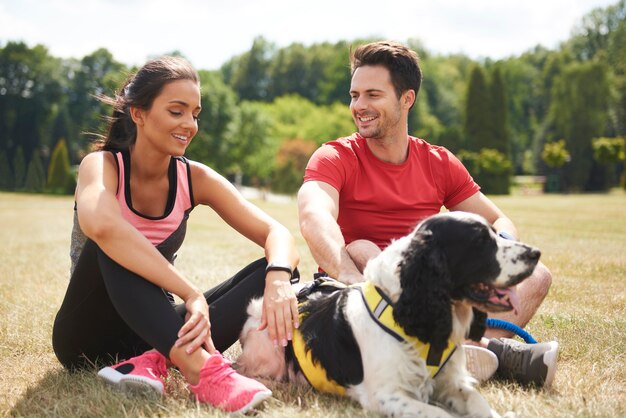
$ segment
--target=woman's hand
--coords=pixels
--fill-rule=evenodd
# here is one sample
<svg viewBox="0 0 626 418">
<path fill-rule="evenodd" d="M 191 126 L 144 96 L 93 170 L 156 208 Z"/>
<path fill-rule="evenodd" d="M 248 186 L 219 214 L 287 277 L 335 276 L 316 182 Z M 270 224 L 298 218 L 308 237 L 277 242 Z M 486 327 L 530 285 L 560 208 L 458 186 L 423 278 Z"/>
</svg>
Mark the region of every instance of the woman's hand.
<svg viewBox="0 0 626 418">
<path fill-rule="evenodd" d="M 268 271 L 266 277 L 266 284 L 264 293 L 262 319 L 258 330 L 268 329 L 269 335 L 275 346 L 278 346 L 279 342 L 282 346 L 286 346 L 288 340 L 291 340 L 293 327 L 298 328 L 298 315 L 297 300 L 295 292 L 290 283 L 290 277 L 288 273 L 283 271 Z"/>
<path fill-rule="evenodd" d="M 175 344 L 176 348 L 186 345 L 185 350 L 189 355 L 202 346 L 210 353 L 216 351 L 211 338 L 211 326 L 209 318 L 209 307 L 204 296 L 201 294 L 195 294 L 185 300 L 186 313 L 185 322 L 178 333 L 178 339 Z"/>
</svg>

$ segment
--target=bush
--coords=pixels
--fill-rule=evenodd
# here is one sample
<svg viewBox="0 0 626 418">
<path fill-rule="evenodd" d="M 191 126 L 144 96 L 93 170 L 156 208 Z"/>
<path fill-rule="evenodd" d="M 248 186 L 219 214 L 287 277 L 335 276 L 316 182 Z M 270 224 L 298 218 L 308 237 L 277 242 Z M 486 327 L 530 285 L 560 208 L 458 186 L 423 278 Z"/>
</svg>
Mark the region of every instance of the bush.
<svg viewBox="0 0 626 418">
<path fill-rule="evenodd" d="M 624 161 L 626 157 L 625 146 L 626 138 L 610 138 L 603 137 L 599 138 L 592 139 L 592 146 L 595 160 L 602 164 L 607 164 L 616 163 L 620 161 Z"/>
<path fill-rule="evenodd" d="M 545 143 L 541 154 L 542 161 L 552 170 L 546 177 L 546 181 L 544 185 L 544 192 L 549 193 L 560 192 L 562 188 L 562 176 L 563 174 L 561 169 L 566 163 L 570 161 L 571 157 L 569 152 L 566 148 L 566 144 L 564 138 L 557 141 Z"/>
<path fill-rule="evenodd" d="M 547 166 L 553 168 L 561 168 L 564 164 L 570 160 L 570 155 L 566 148 L 564 139 L 549 143 L 545 143 L 541 156 L 542 159 Z"/>
<path fill-rule="evenodd" d="M 60 194 L 72 194 L 74 191 L 76 183 L 75 178 L 70 165 L 68 150 L 64 139 L 60 139 L 53 150 L 48 171 L 48 176 L 46 190 L 51 193 Z"/>
<path fill-rule="evenodd" d="M 303 181 L 303 174 L 305 170 L 307 162 L 317 147 L 316 144 L 310 141 L 299 139 L 292 139 L 282 143 L 276 157 L 276 170 L 272 178 L 272 190 L 283 193 L 296 193 Z"/>
<path fill-rule="evenodd" d="M 504 154 L 494 149 L 485 148 L 480 151 L 479 157 L 480 170 L 485 173 L 492 174 L 505 174 L 509 177 L 512 171 L 512 163 Z"/>
<path fill-rule="evenodd" d="M 476 182 L 481 186 L 483 193 L 488 194 L 510 194 L 510 180 L 513 166 L 511 161 L 502 153 L 494 149 L 484 148 L 478 153 L 465 150 L 460 151 L 457 156 L 468 170 Z"/>
<path fill-rule="evenodd" d="M 478 177 L 480 169 L 480 164 L 479 160 L 480 158 L 479 153 L 471 151 L 465 150 L 460 150 L 456 155 L 459 160 L 460 160 L 469 172 L 473 177 Z"/>
<path fill-rule="evenodd" d="M 597 163 L 595 168 L 597 173 L 595 180 L 603 186 L 601 190 L 606 190 L 615 185 L 620 184 L 625 188 L 624 177 L 624 167 L 623 163 L 626 159 L 626 137 L 618 138 L 611 138 L 601 137 L 592 139 L 593 158 Z M 619 176 L 620 170 L 622 174 L 620 179 Z"/>
<path fill-rule="evenodd" d="M 43 191 L 45 186 L 46 179 L 45 172 L 39 153 L 34 152 L 30 162 L 27 169 L 26 178 L 24 187 L 26 191 L 35 192 L 39 193 Z"/>
</svg>

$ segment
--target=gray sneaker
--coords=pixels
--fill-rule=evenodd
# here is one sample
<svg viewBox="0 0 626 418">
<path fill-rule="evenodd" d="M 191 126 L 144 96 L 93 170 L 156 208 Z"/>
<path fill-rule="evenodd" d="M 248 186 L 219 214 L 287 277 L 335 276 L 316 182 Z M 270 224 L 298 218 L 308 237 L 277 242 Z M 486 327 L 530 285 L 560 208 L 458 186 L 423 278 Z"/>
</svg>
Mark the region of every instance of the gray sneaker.
<svg viewBox="0 0 626 418">
<path fill-rule="evenodd" d="M 488 345 L 488 349 L 497 355 L 499 362 L 499 366 L 496 372 L 496 376 L 507 379 L 512 379 L 524 385 L 531 385 L 548 388 L 553 382 L 557 366 L 558 342 L 552 341 L 543 343 L 531 344 L 522 343 L 512 339 L 503 338 L 499 339 L 491 339 Z"/>
</svg>

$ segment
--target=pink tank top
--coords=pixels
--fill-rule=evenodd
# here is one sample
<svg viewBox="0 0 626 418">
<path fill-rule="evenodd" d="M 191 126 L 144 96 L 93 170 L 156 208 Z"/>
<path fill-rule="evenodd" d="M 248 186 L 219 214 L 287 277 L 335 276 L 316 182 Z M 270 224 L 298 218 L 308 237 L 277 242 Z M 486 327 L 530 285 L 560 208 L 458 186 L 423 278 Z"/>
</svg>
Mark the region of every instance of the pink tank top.
<svg viewBox="0 0 626 418">
<path fill-rule="evenodd" d="M 170 164 L 169 171 L 170 187 L 165 212 L 162 216 L 154 217 L 141 214 L 132 207 L 132 200 L 130 194 L 130 153 L 126 152 L 115 152 L 116 161 L 118 166 L 118 183 L 117 198 L 121 208 L 123 217 L 140 231 L 153 245 L 157 246 L 165 241 L 185 223 L 189 213 L 194 207 L 191 185 L 191 179 L 188 160 L 183 157 L 173 157 Z"/>
<path fill-rule="evenodd" d="M 129 177 L 130 173 L 130 155 L 127 150 L 120 152 L 113 152 L 118 169 L 118 186 L 116 195 L 122 211 L 123 217 L 134 226 L 172 263 L 185 238 L 187 220 L 191 211 L 195 205 L 191 185 L 191 178 L 188 159 L 182 157 L 172 157 L 168 173 L 169 181 L 169 190 L 165 213 L 158 217 L 150 217 L 133 210 L 131 201 Z M 80 228 L 75 203 L 70 252 L 71 262 L 70 272 L 73 273 L 83 249 L 88 239 Z"/>
</svg>

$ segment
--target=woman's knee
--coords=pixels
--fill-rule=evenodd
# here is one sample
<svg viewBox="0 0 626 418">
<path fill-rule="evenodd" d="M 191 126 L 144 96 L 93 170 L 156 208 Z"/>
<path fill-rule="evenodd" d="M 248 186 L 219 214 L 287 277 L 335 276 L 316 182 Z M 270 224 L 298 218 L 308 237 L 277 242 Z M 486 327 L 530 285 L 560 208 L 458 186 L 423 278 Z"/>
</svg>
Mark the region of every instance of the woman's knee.
<svg viewBox="0 0 626 418">
<path fill-rule="evenodd" d="M 53 332 L 52 344 L 54 353 L 61 365 L 66 369 L 73 372 L 81 369 L 85 367 L 86 360 L 85 356 L 81 355 L 74 350 L 73 347 L 63 344 L 58 334 Z"/>
</svg>

